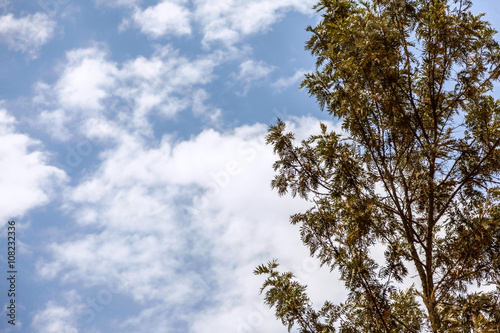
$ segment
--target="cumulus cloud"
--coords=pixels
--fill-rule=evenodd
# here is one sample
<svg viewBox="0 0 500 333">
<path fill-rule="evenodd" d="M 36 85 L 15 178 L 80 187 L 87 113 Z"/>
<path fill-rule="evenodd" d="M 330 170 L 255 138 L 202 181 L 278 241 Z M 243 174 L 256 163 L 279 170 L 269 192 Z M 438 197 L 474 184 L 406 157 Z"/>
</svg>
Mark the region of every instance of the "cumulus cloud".
<svg viewBox="0 0 500 333">
<path fill-rule="evenodd" d="M 0 17 L 0 41 L 7 45 L 12 50 L 28 54 L 28 55 L 35 59 L 41 47 L 49 41 L 54 35 L 54 31 L 56 26 L 56 22 L 43 13 L 30 14 L 23 17 L 17 18 L 11 13 L 1 16 Z"/>
<path fill-rule="evenodd" d="M 304 78 L 304 74 L 309 72 L 301 69 L 296 71 L 294 75 L 289 77 L 282 77 L 275 81 L 272 85 L 275 88 L 279 91 L 286 89 L 291 86 L 296 85 L 300 80 Z"/>
<path fill-rule="evenodd" d="M 265 62 L 252 60 L 250 59 L 240 64 L 239 71 L 237 78 L 240 80 L 248 82 L 258 80 L 266 77 L 270 73 L 274 70 L 273 67 L 266 65 Z"/>
<path fill-rule="evenodd" d="M 305 1 L 297 0 L 255 0 L 251 1 L 243 0 L 229 0 L 225 1 L 211 0 L 194 0 L 194 14 L 197 20 L 201 25 L 203 33 L 203 42 L 206 47 L 214 43 L 221 43 L 225 45 L 230 45 L 240 41 L 245 37 L 256 33 L 265 31 L 269 29 L 271 25 L 280 20 L 287 11 L 295 10 L 302 13 L 313 14 L 312 7 L 316 1 L 309 0 Z"/>
<path fill-rule="evenodd" d="M 143 1 L 141 0 L 96 0 L 97 5 L 106 5 L 112 7 L 133 7 L 141 3 Z"/>
<path fill-rule="evenodd" d="M 203 89 L 198 89 L 193 95 L 193 107 L 192 107 L 194 115 L 203 116 L 209 119 L 210 123 L 217 126 L 221 124 L 222 109 L 212 107 L 205 102 L 209 98 L 209 94 Z"/>
<path fill-rule="evenodd" d="M 243 83 L 245 87 L 244 94 L 246 94 L 250 87 L 253 82 L 265 79 L 274 69 L 274 67 L 268 65 L 262 61 L 257 61 L 250 59 L 241 63 L 239 67 L 239 72 L 235 76 L 237 80 Z"/>
<path fill-rule="evenodd" d="M 33 101 L 39 112 L 35 126 L 42 127 L 53 137 L 60 140 L 66 140 L 80 131 L 87 119 L 96 118 L 106 113 L 107 104 L 114 95 L 114 90 L 117 86 L 117 77 L 119 73 L 118 65 L 108 59 L 109 55 L 104 47 L 99 45 L 90 47 L 70 50 L 66 54 L 66 62 L 59 67 L 59 77 L 53 85 L 42 82 L 38 82 L 35 86 L 36 95 L 34 96 Z"/>
<path fill-rule="evenodd" d="M 71 135 L 71 130 L 67 125 L 70 119 L 63 109 L 58 109 L 54 110 L 45 110 L 41 112 L 39 116 L 37 121 L 39 126 L 51 129 L 51 135 L 55 138 L 62 141 L 70 137 Z"/>
<path fill-rule="evenodd" d="M 139 27 L 141 31 L 150 37 L 155 39 L 169 35 L 181 36 L 191 34 L 190 17 L 190 11 L 185 7 L 186 1 L 182 0 L 173 1 L 171 0 L 166 0 L 158 3 L 157 5 L 149 7 L 143 10 L 136 9 L 132 17 L 134 24 Z"/>
<path fill-rule="evenodd" d="M 0 201 L 3 207 L 0 213 L 0 221 L 4 224 L 6 220 L 22 216 L 31 209 L 48 203 L 52 195 L 55 188 L 62 185 L 66 180 L 66 176 L 63 171 L 47 164 L 48 156 L 46 152 L 40 150 L 40 143 L 27 135 L 15 132 L 15 120 L 6 110 L 0 109 Z"/>
<path fill-rule="evenodd" d="M 312 6 L 317 2 L 310 0 L 228 0 L 195 0 L 188 5 L 187 0 L 162 0 L 157 3 L 144 9 L 140 7 L 141 0 L 97 0 L 97 4 L 104 4 L 114 7 L 131 7 L 131 15 L 120 24 L 120 31 L 132 25 L 137 27 L 151 38 L 155 39 L 171 35 L 176 36 L 183 36 L 190 35 L 194 26 L 201 30 L 203 47 L 209 48 L 215 44 L 221 44 L 225 46 L 231 46 L 241 41 L 246 37 L 258 33 L 268 31 L 272 25 L 282 19 L 287 11 L 295 11 L 305 14 L 313 14 Z"/>
<path fill-rule="evenodd" d="M 125 318 L 113 311 L 106 312 L 106 322 L 116 324 L 119 332 L 232 332 L 252 329 L 279 332 L 284 328 L 274 318 L 272 311 L 264 307 L 258 293 L 262 278 L 253 276 L 251 271 L 260 263 L 276 257 L 287 267 L 300 273 L 302 281 L 327 287 L 312 289 L 313 300 L 319 300 L 338 289 L 326 281 L 325 275 L 309 258 L 307 250 L 301 245 L 297 229 L 289 226 L 288 215 L 309 208 L 310 203 L 297 199 L 279 197 L 268 189 L 275 157 L 263 139 L 268 125 L 253 124 L 225 131 L 214 125 L 221 117 L 221 109 L 210 105 L 211 99 L 207 86 L 214 80 L 216 67 L 230 60 L 239 60 L 232 78 L 240 81 L 247 91 L 251 85 L 267 81 L 274 68 L 263 61 L 248 60 L 247 50 L 239 50 L 236 44 L 248 36 L 267 30 L 289 10 L 310 13 L 311 1 L 257 0 L 202 0 L 186 1 L 96 0 L 96 4 L 123 8 L 129 16 L 122 26 L 135 28 L 150 39 L 160 42 L 171 37 L 189 37 L 200 31 L 205 50 L 198 56 L 187 56 L 169 45 L 154 46 L 155 50 L 117 62 L 103 44 L 69 50 L 59 65 L 53 82 L 39 82 L 35 87 L 36 121 L 59 140 L 70 140 L 75 133 L 106 140 L 100 147 L 95 163 L 63 191 L 65 217 L 77 231 L 48 245 L 36 265 L 37 277 L 68 287 L 77 285 L 82 295 L 114 281 L 120 286 L 119 293 L 140 309 Z M 26 173 L 27 179 L 2 180 L 2 184 L 15 181 L 20 193 L 13 197 L 8 214 L 19 214 L 48 202 L 54 185 L 65 180 L 63 171 L 46 165 L 44 153 L 34 149 L 33 140 L 14 131 L 13 123 L 7 114 L 3 126 L 0 116 L 0 129 L 5 140 L 4 155 L 16 162 L 16 170 L 0 169 L 6 174 Z M 35 332 L 73 332 L 90 330 L 79 315 L 90 311 L 76 292 L 69 292 L 42 305 L 30 324 Z M 211 123 L 217 129 L 208 129 L 182 140 L 170 134 L 158 139 L 152 134 L 158 118 L 171 118 L 186 110 Z M 290 128 L 298 133 L 298 139 L 318 130 L 318 120 L 313 118 L 291 119 Z M 220 42 L 225 46 L 214 51 L 212 47 Z M 27 46 L 19 52 L 29 53 Z"/>
<path fill-rule="evenodd" d="M 35 313 L 31 324 L 35 331 L 41 333 L 78 333 L 77 323 L 80 313 L 84 308 L 81 297 L 74 291 L 64 293 L 62 302 L 51 301 L 47 302 L 45 308 Z"/>
<path fill-rule="evenodd" d="M 109 55 L 104 47 L 98 45 L 85 48 L 75 49 L 68 52 L 59 77 L 55 84 L 38 83 L 36 87 L 37 95 L 33 100 L 40 110 L 38 126 L 50 127 L 55 138 L 66 139 L 73 133 L 86 128 L 84 124 L 89 120 L 103 118 L 115 118 L 125 128 L 142 131 L 145 135 L 151 132 L 151 126 L 147 119 L 150 115 L 155 114 L 165 117 L 171 117 L 183 110 L 191 108 L 196 115 L 213 121 L 219 117 L 221 111 L 206 104 L 209 95 L 201 93 L 200 87 L 212 81 L 214 68 L 227 58 L 222 52 L 215 52 L 192 59 L 179 55 L 178 51 L 169 45 L 160 47 L 148 58 L 141 56 L 119 63 L 109 60 Z"/>
<path fill-rule="evenodd" d="M 305 273 L 312 275 L 318 273 L 317 265 L 307 262 L 308 252 L 301 246 L 297 230 L 288 225 L 288 215 L 306 209 L 310 204 L 299 199 L 281 198 L 269 190 L 274 158 L 271 148 L 265 145 L 263 138 L 267 127 L 263 123 L 239 127 L 229 132 L 206 130 L 191 139 L 179 142 L 170 137 L 164 137 L 159 145 L 147 148 L 140 138 L 124 133 L 115 133 L 116 146 L 103 153 L 100 168 L 68 193 L 67 208 L 81 226 L 95 226 L 98 231 L 49 246 L 52 259 L 38 264 L 38 274 L 49 279 L 57 278 L 90 286 L 104 283 L 111 278 L 116 278 L 125 286 L 122 292 L 143 304 L 150 304 L 137 316 L 129 318 L 122 328 L 123 332 L 136 332 L 140 323 L 148 322 L 148 332 L 163 331 L 168 320 L 158 318 L 157 313 L 171 313 L 170 323 L 175 316 L 180 321 L 191 322 L 191 332 L 203 332 L 202 323 L 209 322 L 212 329 L 236 330 L 241 325 L 257 325 L 249 315 L 261 301 L 258 295 L 261 279 L 250 274 L 255 266 L 276 256 L 291 269 L 295 265 L 306 265 Z M 291 130 L 297 130 L 299 139 L 318 130 L 318 121 L 313 118 L 300 118 L 291 124 Z M 257 309 L 265 322 L 273 327 L 274 319 L 268 310 Z M 190 317 L 178 309 L 185 309 L 196 304 L 203 310 Z M 237 315 L 240 319 L 227 322 L 221 320 L 229 314 Z M 324 297 L 327 292 L 323 289 L 315 296 Z"/>
<path fill-rule="evenodd" d="M 121 87 L 117 90 L 116 94 L 134 105 L 138 114 L 147 113 L 156 108 L 162 115 L 171 116 L 192 105 L 193 87 L 209 83 L 213 77 L 213 70 L 222 60 L 222 56 L 218 54 L 211 54 L 192 59 L 179 55 L 178 51 L 169 46 L 160 48 L 150 59 L 141 56 L 124 63 L 120 72 Z"/>
<path fill-rule="evenodd" d="M 88 110 L 95 110 L 102 109 L 102 100 L 108 96 L 109 90 L 114 85 L 117 68 L 115 64 L 107 60 L 106 54 L 101 48 L 93 47 L 89 48 L 72 50 L 67 53 L 67 62 L 63 72 L 55 87 L 58 99 L 62 107 L 67 109 Z"/>
</svg>

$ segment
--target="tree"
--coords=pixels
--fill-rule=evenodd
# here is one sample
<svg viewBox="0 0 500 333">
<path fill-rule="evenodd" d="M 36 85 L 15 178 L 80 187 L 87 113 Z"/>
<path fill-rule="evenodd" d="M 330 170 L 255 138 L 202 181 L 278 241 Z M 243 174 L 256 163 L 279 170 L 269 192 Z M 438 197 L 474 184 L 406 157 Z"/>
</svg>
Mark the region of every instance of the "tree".
<svg viewBox="0 0 500 333">
<path fill-rule="evenodd" d="M 312 36 L 305 46 L 317 59 L 315 72 L 306 75 L 302 85 L 318 101 L 319 105 L 342 124 L 343 135 L 330 131 L 322 123 L 320 132 L 297 145 L 281 120 L 269 129 L 267 140 L 279 158 L 273 166 L 277 174 L 271 184 L 281 196 L 288 192 L 311 201 L 313 209 L 291 216 L 291 223 L 300 225 L 301 239 L 323 266 L 338 270 L 349 293 L 347 299 L 338 305 L 327 301 L 322 307 L 311 304 L 305 286 L 296 281 L 292 272 L 279 273 L 276 260 L 256 268 L 255 273 L 267 276 L 260 292 L 265 292 L 265 302 L 276 310 L 276 316 L 290 329 L 295 325 L 302 332 L 421 332 L 500 332 L 500 102 L 490 95 L 500 73 L 500 48 L 494 37 L 496 31 L 478 15 L 472 14 L 470 0 L 321 0 L 315 7 L 323 16 L 316 28 L 307 27 Z M 386 257 L 379 260 L 369 255 L 374 246 L 384 246 Z"/>
</svg>

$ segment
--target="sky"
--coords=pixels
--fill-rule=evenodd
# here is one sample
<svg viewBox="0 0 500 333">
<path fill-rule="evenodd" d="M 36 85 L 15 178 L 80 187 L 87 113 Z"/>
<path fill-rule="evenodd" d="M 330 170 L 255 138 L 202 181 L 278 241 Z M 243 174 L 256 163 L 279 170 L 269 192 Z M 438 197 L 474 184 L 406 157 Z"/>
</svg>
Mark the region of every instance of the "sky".
<svg viewBox="0 0 500 333">
<path fill-rule="evenodd" d="M 281 117 L 299 140 L 319 130 L 320 120 L 333 129 L 341 126 L 318 110 L 317 103 L 298 87 L 305 73 L 314 70 L 314 60 L 303 47 L 310 35 L 304 28 L 319 21 L 311 0 L 0 0 L 0 231 L 0 299 L 1 309 L 0 328 L 1 332 L 82 333 L 112 332 L 211 333 L 287 332 L 258 294 L 264 277 L 251 274 L 256 266 L 275 258 L 301 282 L 309 285 L 308 291 L 315 305 L 328 299 L 338 303 L 346 294 L 336 273 L 321 268 L 301 243 L 298 228 L 289 224 L 289 215 L 309 209 L 310 203 L 300 199 L 280 196 L 270 188 L 275 157 L 264 139 L 268 126 Z M 7 221 L 16 221 L 16 326 L 7 323 Z M 500 3 L 484 0 L 475 2 L 474 11 L 486 13 L 486 19 L 499 29 Z"/>
</svg>

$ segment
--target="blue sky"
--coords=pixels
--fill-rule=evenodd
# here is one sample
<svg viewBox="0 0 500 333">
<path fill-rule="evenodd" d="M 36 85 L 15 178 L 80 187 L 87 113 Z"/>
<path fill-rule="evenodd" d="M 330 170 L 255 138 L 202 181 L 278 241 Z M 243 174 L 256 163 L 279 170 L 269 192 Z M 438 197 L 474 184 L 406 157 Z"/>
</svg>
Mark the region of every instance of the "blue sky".
<svg viewBox="0 0 500 333">
<path fill-rule="evenodd" d="M 313 70 L 314 60 L 303 48 L 309 35 L 304 29 L 319 19 L 312 9 L 315 0 L 88 0 L 0 0 L 0 224 L 4 231 L 0 238 L 0 248 L 5 249 L 7 220 L 17 220 L 18 289 L 16 327 L 7 324 L 5 313 L 7 283 L 0 283 L 1 331 L 55 333 L 94 332 L 283 332 L 287 331 L 263 304 L 258 292 L 263 279 L 251 275 L 254 267 L 275 257 L 308 285 L 313 302 L 338 301 L 346 294 L 332 273 L 320 269 L 301 244 L 297 228 L 288 225 L 288 215 L 308 209 L 308 202 L 279 196 L 269 188 L 275 157 L 263 141 L 267 127 L 279 117 L 286 120 L 299 139 L 317 131 L 320 119 L 338 128 L 325 114 L 320 113 L 314 100 L 297 89 L 304 72 Z M 496 1 L 476 1 L 475 11 L 483 11 L 495 27 L 500 8 Z M 5 250 L 0 253 L 0 271 L 7 271 Z"/>
</svg>

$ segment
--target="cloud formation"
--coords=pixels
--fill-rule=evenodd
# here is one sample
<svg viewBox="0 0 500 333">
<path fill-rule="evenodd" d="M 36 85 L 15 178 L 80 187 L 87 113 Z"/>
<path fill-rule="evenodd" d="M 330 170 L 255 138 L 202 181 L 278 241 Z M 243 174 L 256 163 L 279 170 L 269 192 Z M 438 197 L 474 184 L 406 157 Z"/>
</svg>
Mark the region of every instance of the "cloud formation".
<svg viewBox="0 0 500 333">
<path fill-rule="evenodd" d="M 51 45 L 52 58 L 29 62 L 43 74 L 30 76 L 34 95 L 24 97 L 32 103 L 23 118 L 28 128 L 46 139 L 44 147 L 30 136 L 16 131 L 15 120 L 5 111 L 0 112 L 0 136 L 8 143 L 0 147 L 7 159 L 16 161 L 16 171 L 0 158 L 0 169 L 12 179 L 0 179 L 5 188 L 17 188 L 7 215 L 21 215 L 51 202 L 55 189 L 60 193 L 61 205 L 48 207 L 46 214 L 63 215 L 65 230 L 53 230 L 41 248 L 36 239 L 26 240 L 26 246 L 39 248 L 41 253 L 30 253 L 37 274 L 33 281 L 41 286 L 57 286 L 61 291 L 30 307 L 30 329 L 37 332 L 98 332 L 116 329 L 121 332 L 180 332 L 185 333 L 255 331 L 279 332 L 283 329 L 257 295 L 262 279 L 251 274 L 256 265 L 276 257 L 288 268 L 299 272 L 304 282 L 320 281 L 322 274 L 301 245 L 297 230 L 287 224 L 289 215 L 309 207 L 310 203 L 288 197 L 280 198 L 268 188 L 275 156 L 264 142 L 267 125 L 239 117 L 238 103 L 252 103 L 231 87 L 246 91 L 255 85 L 272 85 L 276 68 L 263 53 L 255 58 L 247 37 L 266 32 L 288 12 L 311 13 L 309 1 L 231 0 L 224 1 L 206 0 L 97 0 L 90 3 L 81 3 L 63 15 L 31 14 L 17 19 L 11 14 L 1 17 L 5 22 L 29 25 L 25 19 L 41 22 L 46 32 L 27 45 L 11 49 L 28 54 L 37 54 L 56 32 L 56 23 L 70 35 Z M 299 139 L 318 129 L 318 119 L 288 117 Z M 49 165 L 49 158 L 57 155 L 67 169 L 71 179 L 60 169 Z M 92 22 L 84 32 L 74 33 L 72 23 Z M 71 151 L 78 152 L 85 161 L 71 161 Z M 321 299 L 327 291 L 312 291 L 314 299 Z M 128 31 L 120 33 L 115 27 L 120 21 Z M 56 0 L 60 9 L 68 2 Z"/>
<path fill-rule="evenodd" d="M 96 0 L 97 5 L 106 5 L 112 7 L 133 7 L 141 3 L 143 1 L 141 0 Z"/>
<path fill-rule="evenodd" d="M 144 33 L 150 37 L 156 39 L 171 34 L 177 36 L 191 35 L 190 16 L 190 11 L 185 6 L 188 1 L 182 0 L 173 1 L 171 0 L 166 0 L 158 3 L 157 5 L 149 7 L 144 10 L 136 9 L 132 17 L 134 22 L 140 29 Z"/>
<path fill-rule="evenodd" d="M 36 13 L 17 18 L 11 13 L 9 13 L 0 17 L 0 41 L 7 45 L 12 50 L 27 54 L 32 58 L 36 58 L 41 47 L 53 38 L 56 25 L 56 22 L 47 15 L 43 13 Z"/>
<path fill-rule="evenodd" d="M 16 132 L 15 127 L 16 120 L 4 109 L 0 109 L 0 185 L 0 200 L 2 207 L 0 214 L 0 224 L 5 224 L 7 220 L 22 216 L 32 209 L 48 203 L 53 195 L 55 189 L 61 187 L 67 179 L 66 174 L 61 170 L 48 164 L 49 154 L 42 150 L 40 142 L 27 135 Z"/>
<path fill-rule="evenodd" d="M 281 20 L 287 12 L 292 11 L 310 15 L 314 13 L 312 7 L 316 2 L 312 0 L 230 0 L 195 0 L 189 3 L 185 0 L 163 0 L 154 5 L 143 9 L 140 5 L 141 1 L 135 0 L 97 0 L 97 4 L 104 4 L 114 7 L 118 6 L 132 8 L 130 16 L 123 21 L 120 27 L 121 30 L 133 24 L 143 33 L 154 39 L 171 35 L 180 37 L 191 34 L 195 26 L 202 36 L 202 43 L 206 49 L 215 45 L 230 46 L 242 41 L 245 37 L 268 31 L 273 24 Z"/>
<path fill-rule="evenodd" d="M 37 95 L 33 100 L 40 111 L 39 125 L 59 129 L 53 133 L 60 139 L 67 139 L 71 134 L 86 129 L 81 125 L 92 119 L 105 119 L 109 117 L 116 119 L 122 125 L 127 128 L 140 131 L 145 134 L 151 133 L 151 126 L 147 119 L 153 114 L 166 118 L 173 117 L 179 112 L 190 108 L 196 116 L 202 116 L 214 122 L 220 114 L 220 110 L 212 107 L 206 103 L 209 95 L 200 88 L 212 81 L 214 68 L 230 56 L 226 53 L 214 52 L 191 59 L 180 55 L 178 51 L 169 45 L 157 47 L 156 51 L 148 58 L 141 56 L 119 63 L 111 61 L 109 53 L 103 45 L 96 45 L 85 48 L 75 49 L 68 51 L 58 79 L 54 84 L 39 82 L 36 87 Z M 71 126 L 75 126 L 74 130 L 68 131 Z"/>
<path fill-rule="evenodd" d="M 303 200 L 277 197 L 275 193 L 261 190 L 267 188 L 272 175 L 273 153 L 263 142 L 266 126 L 261 124 L 236 128 L 228 132 L 207 130 L 188 140 L 177 142 L 165 136 L 159 146 L 147 148 L 140 138 L 124 133 L 116 134 L 116 145 L 102 154 L 102 166 L 68 193 L 67 207 L 81 227 L 91 226 L 101 231 L 78 236 L 66 242 L 53 243 L 50 247 L 52 259 L 38 263 L 38 275 L 48 279 L 59 279 L 88 286 L 99 286 L 114 278 L 127 287 L 121 292 L 136 301 L 151 304 L 135 317 L 129 318 L 122 332 L 132 332 L 139 327 L 137 323 L 149 322 L 149 332 L 159 331 L 165 327 L 165 320 L 154 319 L 154 313 L 172 313 L 172 319 L 183 314 L 176 309 L 199 305 L 204 311 L 191 319 L 193 332 L 203 332 L 200 323 L 208 316 L 216 316 L 210 308 L 218 307 L 217 320 L 212 322 L 213 328 L 236 329 L 238 325 L 248 325 L 247 316 L 260 301 L 257 292 L 260 279 L 251 275 L 253 269 L 263 259 L 271 259 L 271 253 L 283 260 L 284 264 L 301 263 L 309 257 L 293 228 L 288 227 L 288 215 L 297 210 L 305 209 L 310 205 Z M 300 137 L 312 132 L 319 123 L 313 118 L 301 118 L 290 124 Z M 222 324 L 223 307 L 232 309 L 243 319 Z M 274 319 L 264 311 L 266 323 L 272 326 Z"/>
<path fill-rule="evenodd" d="M 75 291 L 71 291 L 63 293 L 63 300 L 59 302 L 52 300 L 47 302 L 44 309 L 38 311 L 33 317 L 31 325 L 35 330 L 36 332 L 43 333 L 78 333 L 78 322 L 81 312 L 84 308 L 81 298 Z"/>
<path fill-rule="evenodd" d="M 297 84 L 299 81 L 304 79 L 304 74 L 311 71 L 307 71 L 300 69 L 299 68 L 292 76 L 288 77 L 282 77 L 275 81 L 272 85 L 275 88 L 279 91 L 281 91 Z"/>
<path fill-rule="evenodd" d="M 245 61 L 240 64 L 238 74 L 235 75 L 235 78 L 245 86 L 244 93 L 245 94 L 247 93 L 252 83 L 257 82 L 266 78 L 274 69 L 274 67 L 268 65 L 262 61 L 257 61 L 250 59 Z"/>
<path fill-rule="evenodd" d="M 221 43 L 224 45 L 231 45 L 240 41 L 247 36 L 266 31 L 270 29 L 271 25 L 280 20 L 287 11 L 295 11 L 306 14 L 313 14 L 312 7 L 316 1 L 306 0 L 307 1 L 296 0 L 255 0 L 251 1 L 241 0 L 228 0 L 223 2 L 216 0 L 194 0 L 194 15 L 197 21 L 201 24 L 203 35 L 203 42 L 205 46 L 209 46 L 215 43 Z"/>
</svg>

